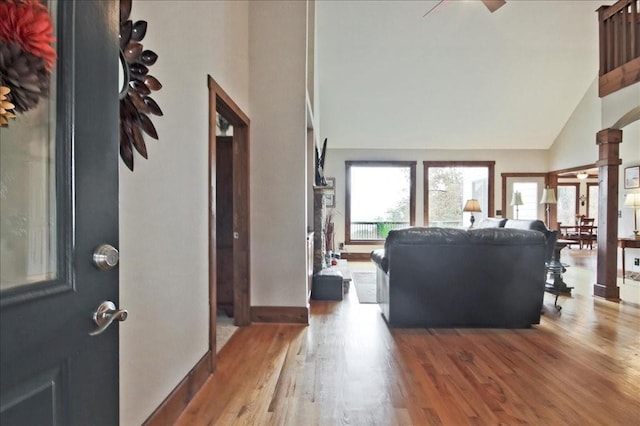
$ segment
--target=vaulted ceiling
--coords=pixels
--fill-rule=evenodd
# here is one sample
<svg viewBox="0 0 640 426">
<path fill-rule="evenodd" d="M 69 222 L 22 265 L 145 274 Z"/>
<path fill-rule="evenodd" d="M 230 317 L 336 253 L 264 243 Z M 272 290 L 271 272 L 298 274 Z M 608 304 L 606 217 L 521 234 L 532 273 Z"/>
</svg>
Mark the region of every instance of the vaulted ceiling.
<svg viewBox="0 0 640 426">
<path fill-rule="evenodd" d="M 510 0 L 493 14 L 478 0 L 448 0 L 427 15 L 422 16 L 439 1 L 339 1 L 317 0 L 317 66 L 320 99 L 319 116 L 322 140 L 328 136 L 330 148 L 479 149 L 546 149 L 550 147 L 598 74 L 598 24 L 596 8 L 614 1 L 570 0 Z"/>
</svg>

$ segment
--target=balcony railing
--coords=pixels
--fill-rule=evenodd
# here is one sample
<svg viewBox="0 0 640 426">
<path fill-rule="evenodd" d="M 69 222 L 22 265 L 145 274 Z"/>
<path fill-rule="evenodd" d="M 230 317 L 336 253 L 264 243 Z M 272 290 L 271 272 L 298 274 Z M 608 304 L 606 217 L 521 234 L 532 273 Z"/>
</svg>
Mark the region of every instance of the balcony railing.
<svg viewBox="0 0 640 426">
<path fill-rule="evenodd" d="M 602 97 L 640 81 L 640 0 L 621 0 L 610 6 L 602 6 L 598 10 L 600 24 L 599 29 L 600 47 L 599 96 Z"/>
<path fill-rule="evenodd" d="M 463 223 L 462 219 L 458 219 L 460 220 L 439 220 L 429 221 L 428 224 L 429 227 L 456 228 L 460 228 L 463 227 Z"/>
<path fill-rule="evenodd" d="M 378 222 L 351 222 L 350 231 L 350 238 L 353 240 L 384 240 L 388 231 L 406 228 L 410 226 L 410 222 L 400 222 L 380 221 Z"/>
</svg>

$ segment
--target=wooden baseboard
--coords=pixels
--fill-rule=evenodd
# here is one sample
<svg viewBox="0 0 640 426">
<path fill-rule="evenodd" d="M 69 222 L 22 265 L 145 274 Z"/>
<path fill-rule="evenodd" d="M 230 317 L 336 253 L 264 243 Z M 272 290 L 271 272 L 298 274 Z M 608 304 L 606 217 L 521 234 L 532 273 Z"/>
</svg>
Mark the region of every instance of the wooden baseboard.
<svg viewBox="0 0 640 426">
<path fill-rule="evenodd" d="M 370 252 L 366 253 L 358 253 L 352 252 L 346 253 L 348 252 L 342 252 L 341 254 L 341 258 L 346 260 L 359 261 L 369 261 L 370 259 Z"/>
<path fill-rule="evenodd" d="M 267 306 L 251 306 L 251 318 L 252 322 L 281 323 L 286 323 L 309 324 L 309 309 L 306 307 L 289 307 Z"/>
<path fill-rule="evenodd" d="M 195 395 L 199 391 L 206 381 L 212 374 L 212 354 L 209 350 L 196 364 L 187 375 L 143 424 L 145 426 L 165 426 L 173 425 L 178 418 Z"/>
</svg>

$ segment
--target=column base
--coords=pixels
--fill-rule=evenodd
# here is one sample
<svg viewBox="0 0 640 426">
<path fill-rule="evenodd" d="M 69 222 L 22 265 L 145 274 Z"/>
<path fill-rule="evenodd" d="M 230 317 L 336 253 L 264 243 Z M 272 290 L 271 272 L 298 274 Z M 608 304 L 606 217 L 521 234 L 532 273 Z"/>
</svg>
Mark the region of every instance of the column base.
<svg viewBox="0 0 640 426">
<path fill-rule="evenodd" d="M 595 283 L 593 286 L 594 295 L 600 297 L 604 298 L 609 301 L 620 302 L 619 287 L 617 286 L 608 286 L 601 284 Z"/>
</svg>

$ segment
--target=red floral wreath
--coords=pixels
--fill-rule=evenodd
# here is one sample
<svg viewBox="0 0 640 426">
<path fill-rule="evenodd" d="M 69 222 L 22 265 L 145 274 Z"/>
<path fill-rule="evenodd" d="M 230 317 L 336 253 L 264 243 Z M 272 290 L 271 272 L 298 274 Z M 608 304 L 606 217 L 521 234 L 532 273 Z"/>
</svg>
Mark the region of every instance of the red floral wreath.
<svg viewBox="0 0 640 426">
<path fill-rule="evenodd" d="M 16 112 L 23 113 L 35 107 L 40 99 L 48 97 L 51 70 L 56 58 L 56 53 L 51 44 L 55 41 L 52 19 L 47 9 L 39 0 L 0 0 L 0 86 L 8 87 L 10 91 L 6 96 L 8 102 L 14 105 Z"/>
</svg>

